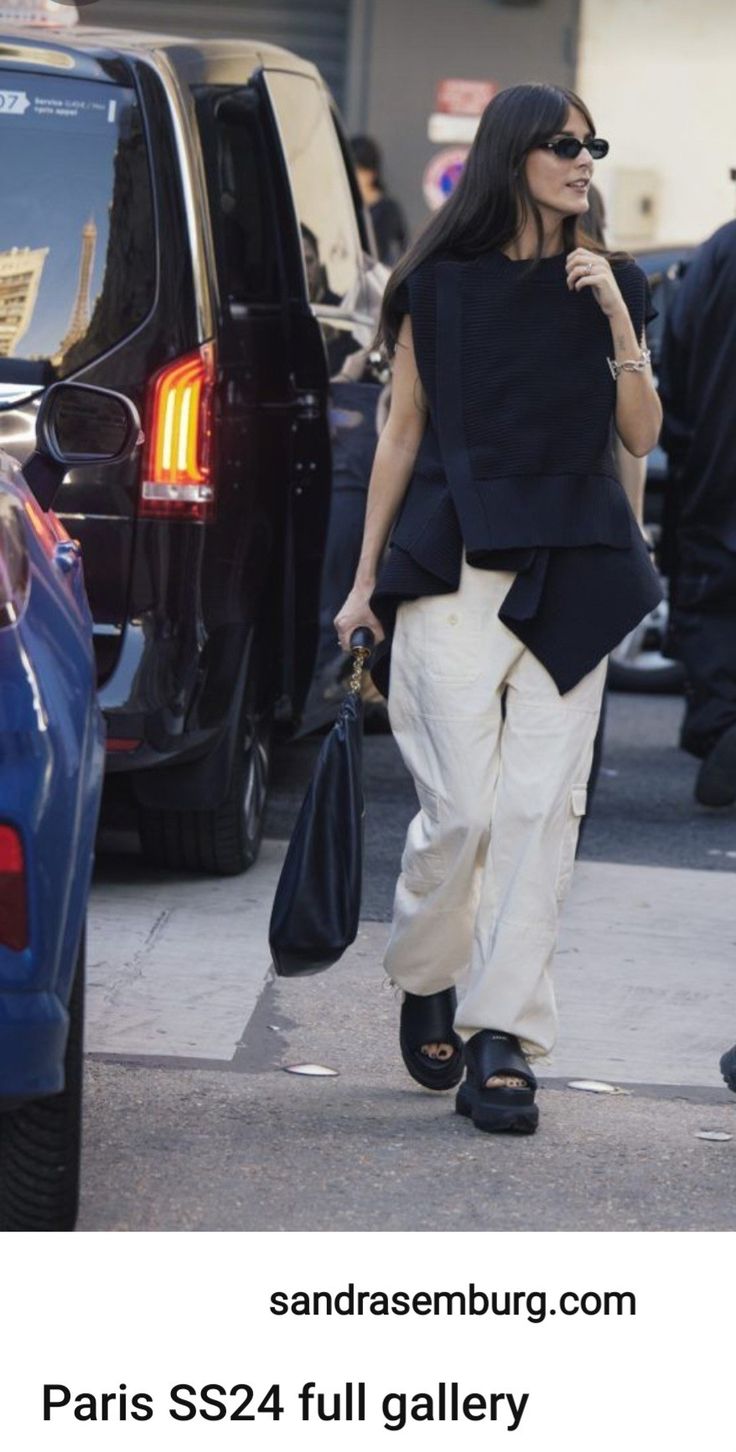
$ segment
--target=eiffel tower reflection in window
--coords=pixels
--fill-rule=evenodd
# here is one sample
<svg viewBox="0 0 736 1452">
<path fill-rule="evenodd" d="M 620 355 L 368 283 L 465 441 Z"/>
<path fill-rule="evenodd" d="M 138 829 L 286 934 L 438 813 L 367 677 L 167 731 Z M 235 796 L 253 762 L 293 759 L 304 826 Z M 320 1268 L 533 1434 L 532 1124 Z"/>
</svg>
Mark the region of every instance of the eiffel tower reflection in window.
<svg viewBox="0 0 736 1452">
<path fill-rule="evenodd" d="M 90 217 L 83 228 L 78 280 L 76 294 L 67 331 L 52 361 L 55 366 L 59 365 L 67 353 L 87 332 L 91 316 L 91 288 L 98 233 L 94 218 Z"/>
</svg>

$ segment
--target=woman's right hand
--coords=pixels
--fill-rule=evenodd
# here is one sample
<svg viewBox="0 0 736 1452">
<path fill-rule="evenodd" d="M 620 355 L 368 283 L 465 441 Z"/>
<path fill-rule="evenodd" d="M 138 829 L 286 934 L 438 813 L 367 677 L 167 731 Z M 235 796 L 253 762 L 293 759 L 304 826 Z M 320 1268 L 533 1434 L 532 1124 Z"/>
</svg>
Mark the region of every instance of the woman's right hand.
<svg viewBox="0 0 736 1452">
<path fill-rule="evenodd" d="M 385 633 L 378 619 L 370 608 L 369 601 L 372 591 L 367 592 L 354 586 L 333 622 L 341 648 L 346 652 L 350 651 L 350 639 L 354 631 L 360 627 L 367 627 L 373 632 L 375 645 L 379 644 L 384 638 Z"/>
</svg>

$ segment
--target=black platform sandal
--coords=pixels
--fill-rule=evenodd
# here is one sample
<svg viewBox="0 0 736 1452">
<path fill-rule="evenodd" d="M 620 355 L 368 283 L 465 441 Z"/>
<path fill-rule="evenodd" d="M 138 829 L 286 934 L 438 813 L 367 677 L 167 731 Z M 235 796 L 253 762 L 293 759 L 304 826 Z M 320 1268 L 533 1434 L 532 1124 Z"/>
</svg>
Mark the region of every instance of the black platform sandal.
<svg viewBox="0 0 736 1452">
<path fill-rule="evenodd" d="M 401 1007 L 400 1028 L 400 1047 L 403 1060 L 410 1075 L 424 1087 L 433 1090 L 450 1090 L 461 1081 L 463 1070 L 463 1044 L 453 1027 L 456 1004 L 456 993 L 453 987 L 425 996 L 406 993 Z M 422 1046 L 430 1043 L 444 1043 L 452 1046 L 453 1052 L 449 1059 L 434 1058 L 422 1052 Z"/>
<path fill-rule="evenodd" d="M 457 1093 L 456 1112 L 471 1119 L 476 1128 L 488 1132 L 535 1133 L 539 1118 L 538 1106 L 534 1103 L 537 1080 L 521 1050 L 518 1039 L 513 1035 L 494 1030 L 482 1030 L 471 1037 L 465 1045 L 467 1077 Z M 506 1086 L 486 1087 L 487 1079 L 503 1075 L 513 1076 L 524 1081 L 525 1088 Z"/>
<path fill-rule="evenodd" d="M 721 1057 L 720 1063 L 720 1067 L 724 1080 L 729 1088 L 736 1094 L 736 1045 L 735 1045 Z"/>
</svg>

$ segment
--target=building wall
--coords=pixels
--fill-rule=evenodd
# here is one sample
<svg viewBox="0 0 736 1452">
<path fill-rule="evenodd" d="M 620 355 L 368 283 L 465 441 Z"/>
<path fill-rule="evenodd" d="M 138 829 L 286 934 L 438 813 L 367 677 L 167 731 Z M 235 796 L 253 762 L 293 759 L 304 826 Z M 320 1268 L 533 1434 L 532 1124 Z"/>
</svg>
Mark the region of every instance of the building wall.
<svg viewBox="0 0 736 1452">
<path fill-rule="evenodd" d="M 503 6 L 489 0 L 363 0 L 354 0 L 353 58 L 347 90 L 346 112 L 350 130 L 367 130 L 384 148 L 387 185 L 403 204 L 413 230 L 428 216 L 421 189 L 423 171 L 438 147 L 428 140 L 427 123 L 434 106 L 435 87 L 441 78 L 491 80 L 502 86 L 533 79 L 571 85 L 574 77 L 578 0 L 544 0 L 528 6 Z M 362 88 L 355 54 L 357 48 L 363 71 Z"/>
<path fill-rule="evenodd" d="M 596 175 L 608 204 L 611 237 L 628 245 L 640 240 L 668 243 L 697 242 L 735 214 L 736 190 L 728 172 L 736 163 L 736 3 L 732 0 L 582 0 L 577 88 L 592 109 L 599 131 L 611 141 L 611 155 L 599 164 Z M 637 191 L 642 200 L 650 193 L 652 209 L 636 212 Z"/>
</svg>

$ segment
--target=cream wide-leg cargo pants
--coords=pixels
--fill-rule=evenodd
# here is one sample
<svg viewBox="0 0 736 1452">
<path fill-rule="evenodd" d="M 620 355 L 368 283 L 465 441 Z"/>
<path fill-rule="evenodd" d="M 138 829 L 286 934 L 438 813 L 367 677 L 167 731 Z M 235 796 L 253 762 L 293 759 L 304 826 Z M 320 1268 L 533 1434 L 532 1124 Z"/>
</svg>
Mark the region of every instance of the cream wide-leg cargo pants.
<svg viewBox="0 0 736 1452">
<path fill-rule="evenodd" d="M 414 994 L 425 995 L 456 985 L 459 996 L 455 1027 L 465 1041 L 482 1027 L 514 1033 L 531 1059 L 550 1052 L 556 1037 L 557 1014 L 550 970 L 556 944 L 559 908 L 571 880 L 606 673 L 606 659 L 562 697 L 547 671 L 496 614 L 515 577 L 512 573 L 475 568 L 464 560 L 458 592 L 403 603 L 398 610 L 392 653 L 389 714 L 394 737 L 416 787 L 421 809 L 409 826 L 395 897 L 385 968 L 392 983 Z"/>
</svg>

